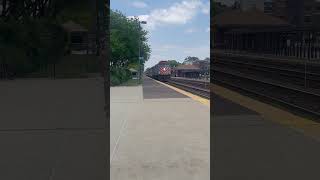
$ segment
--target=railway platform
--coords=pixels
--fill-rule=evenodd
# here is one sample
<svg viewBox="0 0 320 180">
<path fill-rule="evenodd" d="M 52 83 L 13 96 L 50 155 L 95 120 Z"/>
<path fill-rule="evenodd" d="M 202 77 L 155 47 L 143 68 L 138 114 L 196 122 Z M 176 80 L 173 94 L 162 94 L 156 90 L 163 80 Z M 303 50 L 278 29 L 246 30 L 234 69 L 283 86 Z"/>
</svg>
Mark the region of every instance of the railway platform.
<svg viewBox="0 0 320 180">
<path fill-rule="evenodd" d="M 104 109 L 105 104 L 104 99 L 104 88 L 103 79 L 99 78 L 90 78 L 86 79 L 58 79 L 54 80 L 46 79 L 17 79 L 13 81 L 0 81 L 0 176 L 0 180 L 68 180 L 72 179 L 81 180 L 96 179 L 94 180 L 108 179 L 106 171 L 107 167 L 105 161 L 107 154 L 107 143 L 106 139 L 108 131 L 106 124 L 106 115 Z"/>
<path fill-rule="evenodd" d="M 142 86 L 128 87 L 111 87 L 110 98 L 111 114 L 110 133 L 111 137 L 110 152 L 111 180 L 121 180 L 125 179 L 129 180 L 144 179 L 162 180 L 173 179 L 179 180 L 210 179 L 210 108 L 207 104 L 197 100 L 193 97 L 189 98 L 188 93 L 183 94 L 175 90 L 175 88 L 170 88 L 163 84 L 155 81 L 149 78 L 145 77 Z"/>
<path fill-rule="evenodd" d="M 212 157 L 211 162 L 213 179 L 220 180 L 251 180 L 264 179 L 281 180 L 285 179 L 296 180 L 306 179 L 311 180 L 315 180 L 319 179 L 318 166 L 320 159 L 320 125 L 310 120 L 304 119 L 269 105 L 251 99 L 224 88 L 216 85 L 212 85 L 212 91 L 216 92 L 210 96 L 213 101 L 212 113 L 214 117 L 212 123 L 211 129 L 212 137 Z"/>
<path fill-rule="evenodd" d="M 149 78 L 145 78 L 142 86 L 134 87 L 121 87 L 111 88 L 111 159 L 111 180 L 124 179 L 209 179 L 209 175 L 218 180 L 245 180 L 268 179 L 278 180 L 289 179 L 298 180 L 302 179 L 315 180 L 319 179 L 318 168 L 320 144 L 320 124 L 299 117 L 269 105 L 251 99 L 219 86 L 213 86 L 214 93 L 210 95 L 213 102 L 211 112 L 213 117 L 209 123 L 209 106 L 193 97 L 174 88 L 169 88 L 165 85 Z M 212 154 L 208 153 L 211 146 Z M 210 145 L 210 132 L 212 139 Z"/>
</svg>

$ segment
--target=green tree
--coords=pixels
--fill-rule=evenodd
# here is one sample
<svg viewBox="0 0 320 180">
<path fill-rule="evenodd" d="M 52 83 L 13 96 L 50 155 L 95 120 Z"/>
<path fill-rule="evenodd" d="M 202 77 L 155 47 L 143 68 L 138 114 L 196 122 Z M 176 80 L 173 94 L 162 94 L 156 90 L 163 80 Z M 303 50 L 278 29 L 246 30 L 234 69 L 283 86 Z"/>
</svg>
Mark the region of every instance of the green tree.
<svg viewBox="0 0 320 180">
<path fill-rule="evenodd" d="M 149 59 L 151 51 L 150 47 L 148 43 L 148 37 L 147 39 L 148 32 L 139 27 L 139 21 L 137 18 L 131 19 L 128 18 L 120 12 L 110 10 L 110 41 L 111 51 L 110 66 L 111 84 L 116 85 L 122 83 L 130 78 L 128 75 L 128 69 L 133 68 L 138 70 L 139 64 L 140 63 L 141 70 L 143 70 L 144 63 Z M 140 50 L 143 60 L 139 61 L 139 46 L 141 46 L 141 50 Z"/>
<path fill-rule="evenodd" d="M 225 11 L 230 9 L 231 8 L 226 5 L 220 2 L 214 2 L 210 3 L 210 4 L 212 11 L 212 16 L 215 16 Z M 238 4 L 237 5 L 237 1 L 236 1 L 233 6 L 233 9 L 235 9 Z"/>
<path fill-rule="evenodd" d="M 118 11 L 110 11 L 110 33 L 111 55 L 111 68 L 126 67 L 130 64 L 139 62 L 138 55 L 139 57 L 139 43 L 141 43 L 141 51 L 144 61 L 141 61 L 141 66 L 149 59 L 151 50 L 148 44 L 147 39 L 148 41 L 147 34 L 148 32 L 139 28 L 139 24 L 138 19 L 130 19 Z"/>
<path fill-rule="evenodd" d="M 168 62 L 171 68 L 173 68 L 179 66 L 181 63 L 175 60 L 168 60 Z"/>
<path fill-rule="evenodd" d="M 96 26 L 95 21 L 96 13 L 91 10 L 95 7 L 95 1 L 90 0 L 14 0 L 0 0 L 0 64 L 3 63 L 10 66 L 15 72 L 24 73 L 36 71 L 41 65 L 58 63 L 64 54 L 65 48 L 67 44 L 67 37 L 65 32 L 61 26 L 62 23 L 71 20 L 89 29 Z"/>
<path fill-rule="evenodd" d="M 196 61 L 199 61 L 199 59 L 200 58 L 196 57 L 189 56 L 185 58 L 183 63 L 186 64 L 192 63 Z"/>
</svg>

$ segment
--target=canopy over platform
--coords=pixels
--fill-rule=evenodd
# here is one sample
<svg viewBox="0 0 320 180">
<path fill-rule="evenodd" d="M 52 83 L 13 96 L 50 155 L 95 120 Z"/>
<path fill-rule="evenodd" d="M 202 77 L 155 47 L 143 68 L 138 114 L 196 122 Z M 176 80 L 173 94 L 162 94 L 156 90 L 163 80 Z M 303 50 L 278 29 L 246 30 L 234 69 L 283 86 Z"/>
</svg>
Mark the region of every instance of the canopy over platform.
<svg viewBox="0 0 320 180">
<path fill-rule="evenodd" d="M 223 28 L 223 27 L 227 28 L 238 27 L 272 27 L 276 28 L 281 27 L 293 27 L 289 23 L 283 20 L 263 13 L 263 12 L 257 10 L 243 11 L 237 10 L 233 10 L 231 11 L 227 11 L 223 13 L 219 14 L 213 18 L 213 26 Z"/>
</svg>

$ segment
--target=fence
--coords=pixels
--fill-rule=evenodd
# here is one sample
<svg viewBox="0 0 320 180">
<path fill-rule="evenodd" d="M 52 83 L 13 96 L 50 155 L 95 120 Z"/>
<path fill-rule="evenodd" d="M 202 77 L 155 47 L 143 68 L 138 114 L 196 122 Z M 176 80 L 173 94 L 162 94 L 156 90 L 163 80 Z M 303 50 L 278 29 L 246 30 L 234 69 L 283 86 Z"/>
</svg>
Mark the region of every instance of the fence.
<svg viewBox="0 0 320 180">
<path fill-rule="evenodd" d="M 217 44 L 215 49 L 218 49 L 231 52 L 237 53 L 249 53 L 263 55 L 271 55 L 285 57 L 290 57 L 298 59 L 320 60 L 320 31 L 304 30 L 294 30 L 290 31 L 273 33 L 275 32 L 267 33 L 263 33 L 259 32 L 235 34 L 231 33 L 227 33 L 223 36 L 224 40 L 222 44 Z"/>
<path fill-rule="evenodd" d="M 88 77 L 92 73 L 96 74 L 100 72 L 100 68 L 101 64 L 100 64 L 98 56 L 94 55 L 69 55 L 63 57 L 58 63 L 54 64 L 48 64 L 46 63 L 42 64 L 38 64 L 33 71 L 23 72 L 18 72 L 15 67 L 15 65 L 10 64 L 0 63 L 0 79 L 23 78 L 77 78 Z"/>
</svg>

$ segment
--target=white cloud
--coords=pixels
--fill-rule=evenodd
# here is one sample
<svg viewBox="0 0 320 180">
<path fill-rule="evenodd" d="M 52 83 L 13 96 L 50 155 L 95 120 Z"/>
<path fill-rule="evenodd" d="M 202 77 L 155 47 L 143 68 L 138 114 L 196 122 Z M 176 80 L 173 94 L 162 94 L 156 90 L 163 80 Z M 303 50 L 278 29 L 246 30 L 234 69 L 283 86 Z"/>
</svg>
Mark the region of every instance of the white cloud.
<svg viewBox="0 0 320 180">
<path fill-rule="evenodd" d="M 147 29 L 151 30 L 158 26 L 169 25 L 181 25 L 185 24 L 189 21 L 194 18 L 199 11 L 203 11 L 204 7 L 204 3 L 202 1 L 198 0 L 185 0 L 179 3 L 175 3 L 169 7 L 168 8 L 160 9 L 155 9 L 153 10 L 148 14 L 138 16 L 140 20 L 148 21 L 147 22 L 147 26 L 146 24 Z"/>
<path fill-rule="evenodd" d="M 133 6 L 137 8 L 145 8 L 149 6 L 144 2 L 142 1 L 135 1 L 132 3 L 132 7 Z"/>
<path fill-rule="evenodd" d="M 199 59 L 203 59 L 207 57 L 210 57 L 210 44 L 206 44 L 194 46 L 186 46 L 171 44 L 167 44 L 158 46 L 152 48 L 152 53 L 150 58 L 146 63 L 146 67 L 150 67 L 156 64 L 161 60 L 165 60 L 174 59 L 180 62 L 183 62 L 184 58 L 188 56 L 195 56 L 201 58 Z"/>
<path fill-rule="evenodd" d="M 127 18 L 132 19 L 133 19 L 137 17 L 140 21 L 147 21 L 147 20 L 149 17 L 149 15 L 140 15 L 138 16 L 127 16 Z"/>
<path fill-rule="evenodd" d="M 209 26 L 206 30 L 206 32 L 210 32 L 210 28 Z"/>
</svg>

